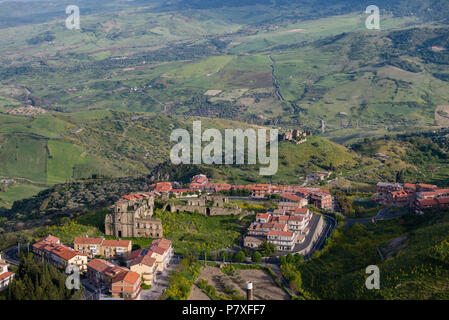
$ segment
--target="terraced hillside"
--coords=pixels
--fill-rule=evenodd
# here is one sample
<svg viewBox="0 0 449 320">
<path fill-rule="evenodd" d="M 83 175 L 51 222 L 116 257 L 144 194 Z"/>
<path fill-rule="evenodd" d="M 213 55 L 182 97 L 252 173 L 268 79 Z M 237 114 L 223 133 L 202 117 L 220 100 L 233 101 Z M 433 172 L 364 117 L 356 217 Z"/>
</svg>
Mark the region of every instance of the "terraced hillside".
<svg viewBox="0 0 449 320">
<path fill-rule="evenodd" d="M 400 130 L 407 127 L 432 125 L 437 104 L 447 101 L 446 71 L 444 32 L 418 29 L 419 36 L 410 35 L 417 49 L 442 48 L 439 52 L 429 51 L 427 55 L 409 53 L 401 47 L 409 36 L 393 30 L 426 25 L 425 14 L 419 8 L 419 14 L 411 16 L 400 10 L 402 1 L 383 3 L 382 31 L 366 32 L 364 25 L 366 15 L 359 4 L 337 1 L 320 14 L 299 2 L 279 3 L 276 11 L 268 1 L 260 1 L 256 11 L 252 5 L 227 1 L 218 10 L 215 4 L 194 6 L 189 10 L 179 10 L 187 5 L 184 1 L 160 6 L 158 2 L 144 3 L 101 3 L 98 9 L 80 0 L 81 7 L 86 6 L 80 31 L 66 30 L 62 18 L 50 13 L 48 24 L 12 24 L 10 28 L 1 28 L 0 57 L 5 64 L 0 68 L 0 111 L 28 102 L 52 110 L 65 111 L 103 109 L 159 112 L 228 118 L 261 124 L 303 125 L 312 130 L 319 129 L 321 117 L 326 121 L 327 133 L 337 141 L 346 141 L 354 134 L 378 134 L 385 130 Z M 18 3 L 13 9 L 4 4 L 4 11 L 8 8 L 18 15 Z M 63 9 L 63 3 L 58 3 L 53 10 Z"/>
</svg>

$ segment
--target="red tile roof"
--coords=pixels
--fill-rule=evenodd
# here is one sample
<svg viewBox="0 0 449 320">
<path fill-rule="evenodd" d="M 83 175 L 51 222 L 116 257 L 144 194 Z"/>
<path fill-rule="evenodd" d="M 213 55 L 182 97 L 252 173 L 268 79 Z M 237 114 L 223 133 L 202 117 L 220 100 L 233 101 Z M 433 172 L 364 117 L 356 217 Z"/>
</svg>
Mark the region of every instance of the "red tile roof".
<svg viewBox="0 0 449 320">
<path fill-rule="evenodd" d="M 82 237 L 75 237 L 74 242 L 74 244 L 95 244 L 100 245 L 104 239 L 100 238 L 96 238 Z"/>
<path fill-rule="evenodd" d="M 308 208 L 296 208 L 294 211 L 294 213 L 301 214 L 306 214 L 310 211 L 309 210 Z"/>
<path fill-rule="evenodd" d="M 4 280 L 14 275 L 14 273 L 10 272 L 7 272 L 0 274 L 0 281 L 3 280 Z"/>
<path fill-rule="evenodd" d="M 407 197 L 408 195 L 408 193 L 404 191 L 395 191 L 391 192 L 392 196 L 395 197 Z"/>
<path fill-rule="evenodd" d="M 293 232 L 287 231 L 270 230 L 268 233 L 269 236 L 278 236 L 287 237 L 291 237 L 293 236 Z"/>
<path fill-rule="evenodd" d="M 131 244 L 131 240 L 104 240 L 103 242 L 103 246 L 118 247 L 127 247 Z"/>
<path fill-rule="evenodd" d="M 54 236 L 50 235 L 47 236 L 39 240 L 38 242 L 42 242 L 41 241 L 48 243 L 52 243 L 56 244 L 60 242 L 60 239 Z"/>
<path fill-rule="evenodd" d="M 278 216 L 272 217 L 272 221 L 282 222 L 284 222 L 282 221 L 287 222 L 289 218 L 289 216 L 285 215 L 282 215 Z"/>
<path fill-rule="evenodd" d="M 432 198 L 430 199 L 418 199 L 419 204 L 424 207 L 436 206 L 438 205 L 438 201 L 436 199 Z"/>
<path fill-rule="evenodd" d="M 256 219 L 267 219 L 267 221 L 270 216 L 270 214 L 268 213 L 259 213 L 256 215 Z"/>
<path fill-rule="evenodd" d="M 139 264 L 143 264 L 148 266 L 151 267 L 155 264 L 156 260 L 155 258 L 151 257 L 148 255 L 143 255 L 145 256 L 141 256 L 135 259 L 134 260 L 131 264 L 131 266 Z"/>
<path fill-rule="evenodd" d="M 87 256 L 86 254 L 78 252 L 70 248 L 63 245 L 59 245 L 51 250 L 50 251 L 54 254 L 67 261 L 77 256 Z"/>
<path fill-rule="evenodd" d="M 161 247 L 165 249 L 169 249 L 171 247 L 172 243 L 170 240 L 163 238 L 155 240 L 152 242 L 152 246 L 157 246 Z"/>
<path fill-rule="evenodd" d="M 153 246 L 155 247 L 151 247 L 151 251 L 160 255 L 162 255 L 168 250 L 164 248 L 159 246 Z"/>
<path fill-rule="evenodd" d="M 139 250 L 132 251 L 128 259 L 128 261 L 130 261 L 134 259 L 135 259 L 141 255 L 142 251 L 144 251 L 144 249 L 137 249 Z"/>
<path fill-rule="evenodd" d="M 100 259 L 94 259 L 90 261 L 89 261 L 87 265 L 88 268 L 91 268 L 97 271 L 98 272 L 102 273 L 106 271 L 111 268 L 115 267 L 115 265 L 107 261 Z"/>
<path fill-rule="evenodd" d="M 140 280 L 140 276 L 138 273 L 131 271 L 124 271 L 122 272 L 121 272 L 116 276 L 112 279 L 112 283 L 116 283 L 122 281 L 133 285 Z"/>
<path fill-rule="evenodd" d="M 422 189 L 429 189 L 434 190 L 438 188 L 437 186 L 428 184 L 418 184 L 417 186 Z"/>
</svg>

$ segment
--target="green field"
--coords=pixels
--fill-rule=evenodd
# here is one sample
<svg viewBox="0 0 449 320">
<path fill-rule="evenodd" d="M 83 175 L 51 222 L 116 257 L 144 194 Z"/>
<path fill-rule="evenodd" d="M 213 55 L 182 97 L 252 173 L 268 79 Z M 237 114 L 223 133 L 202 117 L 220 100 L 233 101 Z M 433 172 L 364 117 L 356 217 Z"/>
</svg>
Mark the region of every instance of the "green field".
<svg viewBox="0 0 449 320">
<path fill-rule="evenodd" d="M 7 187 L 6 192 L 0 192 L 0 207 L 4 207 L 9 208 L 11 207 L 14 201 L 26 198 L 30 198 L 46 188 L 45 186 L 22 183 L 16 183 Z"/>
<path fill-rule="evenodd" d="M 0 171 L 3 176 L 15 178 L 26 178 L 35 182 L 46 183 L 47 179 L 46 175 L 47 169 L 47 153 L 46 149 L 47 145 L 47 140 L 26 136 L 22 136 L 17 134 L 13 136 L 2 137 L 3 142 L 0 151 Z"/>
</svg>

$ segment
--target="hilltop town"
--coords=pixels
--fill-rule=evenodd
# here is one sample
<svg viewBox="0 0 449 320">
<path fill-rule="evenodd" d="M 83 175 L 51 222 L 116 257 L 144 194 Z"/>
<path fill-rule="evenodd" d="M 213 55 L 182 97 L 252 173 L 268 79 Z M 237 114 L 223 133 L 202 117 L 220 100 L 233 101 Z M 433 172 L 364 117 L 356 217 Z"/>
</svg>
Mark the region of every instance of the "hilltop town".
<svg viewBox="0 0 449 320">
<path fill-rule="evenodd" d="M 62 243 L 61 239 L 51 234 L 47 234 L 29 247 L 36 261 L 47 263 L 62 271 L 69 266 L 76 266 L 82 276 L 82 284 L 86 291 L 84 295 L 86 299 L 155 299 L 169 291 L 167 279 L 184 254 L 176 254 L 178 248 L 165 234 L 163 216 L 187 214 L 202 216 L 207 219 L 218 217 L 235 217 L 248 221 L 242 233 L 233 260 L 248 263 L 257 263 L 262 260 L 256 256 L 268 250 L 277 263 L 282 265 L 286 256 L 310 258 L 314 252 L 321 249 L 336 227 L 341 214 L 340 199 L 326 189 L 287 185 L 262 184 L 238 185 L 211 182 L 205 174 L 199 174 L 192 177 L 191 181 L 186 187 L 176 182 L 158 182 L 148 185 L 148 190 L 124 195 L 110 208 L 104 219 L 105 237 L 76 236 L 71 243 Z M 421 184 L 378 182 L 371 199 L 381 207 L 403 208 L 402 214 L 409 212 L 415 215 L 422 215 L 436 209 L 443 210 L 449 207 L 449 189 L 440 188 L 435 185 Z M 9 263 L 1 261 L 2 270 L 0 276 L 2 289 L 7 289 L 16 274 L 8 270 Z M 242 209 L 238 201 L 257 204 L 263 203 L 271 205 L 269 209 L 255 211 L 250 207 Z M 146 247 L 137 246 L 132 243 L 143 238 L 151 240 Z M 209 258 L 226 261 L 227 251 L 222 251 L 219 256 Z M 232 264 L 221 263 L 219 267 L 226 271 Z M 14 262 L 16 258 L 7 255 L 8 260 Z M 242 252 L 247 252 L 250 258 L 245 258 Z M 360 219 L 360 223 L 366 223 L 365 219 Z"/>
</svg>

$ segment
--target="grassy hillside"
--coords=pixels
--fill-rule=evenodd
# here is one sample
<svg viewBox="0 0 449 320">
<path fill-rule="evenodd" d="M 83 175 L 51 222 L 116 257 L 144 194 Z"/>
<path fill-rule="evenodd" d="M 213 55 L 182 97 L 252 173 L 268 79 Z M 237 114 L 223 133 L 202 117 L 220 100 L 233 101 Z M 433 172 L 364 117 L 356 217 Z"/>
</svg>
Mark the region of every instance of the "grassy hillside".
<svg viewBox="0 0 449 320">
<path fill-rule="evenodd" d="M 312 259 L 299 267 L 304 283 L 303 287 L 317 297 L 324 299 L 447 299 L 449 279 L 447 253 L 447 248 L 449 225 L 449 215 L 446 211 L 420 217 L 412 215 L 406 216 L 400 220 L 384 221 L 364 226 L 358 224 L 335 231 L 325 250 L 316 253 Z M 380 270 L 380 290 L 367 290 L 365 286 L 365 268 L 369 265 L 377 265 Z"/>
<path fill-rule="evenodd" d="M 279 168 L 277 174 L 273 176 L 259 176 L 259 165 L 239 165 L 203 166 L 211 171 L 211 176 L 214 180 L 232 183 L 252 183 L 271 182 L 281 184 L 303 184 L 307 175 L 316 171 L 333 171 L 334 175 L 343 176 L 349 175 L 378 166 L 379 162 L 376 160 L 361 156 L 340 145 L 334 143 L 324 138 L 317 136 L 309 136 L 307 142 L 299 145 L 285 141 L 280 141 L 279 146 Z"/>
<path fill-rule="evenodd" d="M 352 146 L 355 151 L 369 157 L 376 157 L 384 163 L 380 168 L 372 172 L 366 172 L 358 178 L 367 181 L 375 181 L 377 180 L 407 182 L 417 182 L 424 181 L 442 186 L 448 186 L 449 176 L 449 171 L 447 166 L 449 147 L 447 139 L 448 129 L 443 129 L 445 130 L 420 133 L 412 133 L 395 136 L 387 136 L 382 139 L 365 139 L 364 141 Z"/>
<path fill-rule="evenodd" d="M 17 179 L 22 188 L 30 190 L 39 190 L 29 185 L 42 186 L 89 178 L 93 176 L 117 177 L 148 174 L 155 166 L 168 160 L 171 147 L 170 135 L 173 129 L 182 128 L 192 130 L 193 117 L 183 116 L 176 117 L 150 113 L 135 113 L 108 111 L 86 111 L 74 113 L 57 113 L 40 115 L 32 117 L 18 117 L 0 115 L 0 177 Z M 246 128 L 249 124 L 223 119 L 200 118 L 204 129 L 216 128 L 222 131 L 227 128 Z M 8 191 L 8 195 L 0 194 L 0 198 L 9 203 L 14 190 L 20 190 L 16 187 Z M 30 192 L 25 192 L 22 196 L 29 196 Z"/>
</svg>

